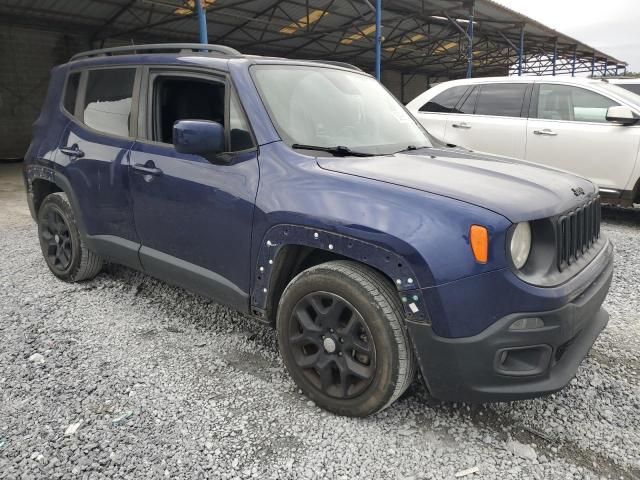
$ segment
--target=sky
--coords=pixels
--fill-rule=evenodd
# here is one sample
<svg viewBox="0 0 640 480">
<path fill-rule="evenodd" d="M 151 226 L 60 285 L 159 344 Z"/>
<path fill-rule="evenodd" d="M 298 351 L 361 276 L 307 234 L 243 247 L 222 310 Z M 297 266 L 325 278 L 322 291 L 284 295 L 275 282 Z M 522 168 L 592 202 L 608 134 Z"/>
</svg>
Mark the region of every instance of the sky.
<svg viewBox="0 0 640 480">
<path fill-rule="evenodd" d="M 629 63 L 628 71 L 640 72 L 640 0 L 493 0 L 498 3 L 517 11 L 616 58 Z"/>
</svg>

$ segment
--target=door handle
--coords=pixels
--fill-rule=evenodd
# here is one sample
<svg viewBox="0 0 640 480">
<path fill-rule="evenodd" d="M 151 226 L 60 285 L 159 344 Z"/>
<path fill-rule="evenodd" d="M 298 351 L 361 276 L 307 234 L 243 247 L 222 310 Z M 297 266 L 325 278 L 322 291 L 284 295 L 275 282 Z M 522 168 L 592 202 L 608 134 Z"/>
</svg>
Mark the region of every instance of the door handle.
<svg viewBox="0 0 640 480">
<path fill-rule="evenodd" d="M 459 124 L 456 123 L 452 124 L 453 129 L 454 128 L 465 129 L 471 129 L 472 127 L 468 124 L 465 122 L 463 122 Z"/>
<path fill-rule="evenodd" d="M 59 150 L 64 154 L 71 157 L 80 158 L 84 157 L 84 152 L 80 150 L 77 144 L 73 144 L 72 146 L 60 147 Z"/>
<path fill-rule="evenodd" d="M 152 175 L 157 176 L 162 175 L 163 171 L 161 169 L 157 168 L 154 166 L 147 166 L 144 164 L 134 164 L 132 168 L 136 171 L 142 173 L 146 175 Z"/>
<path fill-rule="evenodd" d="M 536 135 L 547 136 L 557 136 L 557 133 L 549 129 L 545 129 L 541 130 L 535 130 L 532 132 Z"/>
</svg>

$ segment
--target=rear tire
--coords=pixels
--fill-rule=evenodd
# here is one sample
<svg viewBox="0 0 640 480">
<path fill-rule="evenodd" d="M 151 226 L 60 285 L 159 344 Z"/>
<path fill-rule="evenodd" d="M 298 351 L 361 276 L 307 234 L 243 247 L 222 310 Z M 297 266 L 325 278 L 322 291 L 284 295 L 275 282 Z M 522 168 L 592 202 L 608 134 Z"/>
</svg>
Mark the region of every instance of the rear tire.
<svg viewBox="0 0 640 480">
<path fill-rule="evenodd" d="M 91 279 L 99 273 L 104 263 L 102 258 L 88 249 L 80 236 L 73 211 L 65 193 L 57 192 L 47 196 L 42 203 L 38 213 L 38 233 L 41 249 L 46 262 L 52 273 L 62 280 L 69 282 L 74 282 Z"/>
<path fill-rule="evenodd" d="M 340 415 L 363 417 L 381 411 L 401 396 L 415 378 L 415 362 L 403 321 L 404 316 L 397 292 L 391 283 L 370 267 L 351 261 L 332 261 L 308 269 L 296 276 L 286 288 L 280 300 L 276 322 L 280 351 L 288 371 L 299 388 L 320 407 Z"/>
</svg>

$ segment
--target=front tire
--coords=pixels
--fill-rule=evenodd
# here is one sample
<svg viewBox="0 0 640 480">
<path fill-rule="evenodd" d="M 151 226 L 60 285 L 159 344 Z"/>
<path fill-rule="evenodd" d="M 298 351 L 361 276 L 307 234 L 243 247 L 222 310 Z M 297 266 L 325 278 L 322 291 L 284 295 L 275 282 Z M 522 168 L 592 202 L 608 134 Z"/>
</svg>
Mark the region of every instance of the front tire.
<svg viewBox="0 0 640 480">
<path fill-rule="evenodd" d="M 41 249 L 46 262 L 52 273 L 62 280 L 69 282 L 75 282 L 90 279 L 96 276 L 100 271 L 104 262 L 102 258 L 87 248 L 79 233 L 72 208 L 66 195 L 60 191 L 49 195 L 45 198 L 38 212 L 38 233 Z"/>
<path fill-rule="evenodd" d="M 293 279 L 282 294 L 277 315 L 277 328 L 280 351 L 287 369 L 295 382 L 318 406 L 337 414 L 349 416 L 366 416 L 382 410 L 398 399 L 415 378 L 415 363 L 409 340 L 403 325 L 403 312 L 396 289 L 378 273 L 365 265 L 350 261 L 332 261 L 305 270 Z"/>
</svg>

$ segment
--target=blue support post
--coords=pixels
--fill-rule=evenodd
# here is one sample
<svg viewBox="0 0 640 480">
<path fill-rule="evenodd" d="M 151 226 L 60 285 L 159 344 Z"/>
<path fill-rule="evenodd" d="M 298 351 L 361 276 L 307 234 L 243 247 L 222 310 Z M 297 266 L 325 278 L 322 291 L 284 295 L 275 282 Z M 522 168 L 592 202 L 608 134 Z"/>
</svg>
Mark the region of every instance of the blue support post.
<svg viewBox="0 0 640 480">
<path fill-rule="evenodd" d="M 558 46 L 557 41 L 557 37 L 554 42 L 553 62 L 552 65 L 552 76 L 555 76 L 556 74 L 557 54 L 557 48 Z"/>
<path fill-rule="evenodd" d="M 204 44 L 208 44 L 208 38 L 206 17 L 206 13 L 204 9 L 202 4 L 202 0 L 195 0 L 195 7 L 197 12 L 199 27 L 199 39 L 200 43 Z"/>
<path fill-rule="evenodd" d="M 381 30 L 382 28 L 381 24 L 382 14 L 382 0 L 376 0 L 375 19 L 376 26 L 375 37 L 375 74 L 378 81 L 382 80 L 381 79 L 381 54 L 382 34 Z"/>
<path fill-rule="evenodd" d="M 606 77 L 608 73 L 608 58 L 605 58 L 604 69 L 604 76 Z"/>
<path fill-rule="evenodd" d="M 576 66 L 577 48 L 577 44 L 574 48 L 573 56 L 572 61 L 572 77 L 575 77 Z"/>
<path fill-rule="evenodd" d="M 522 76 L 523 70 L 524 45 L 524 24 L 521 29 L 520 36 L 520 40 L 518 54 L 518 76 Z"/>
<path fill-rule="evenodd" d="M 474 30 L 474 19 L 475 1 L 471 6 L 470 10 L 469 25 L 467 33 L 468 37 L 468 44 L 467 61 L 468 61 L 466 77 L 471 79 L 473 70 L 473 52 Z"/>
<path fill-rule="evenodd" d="M 591 72 L 591 73 L 592 78 L 595 74 L 595 63 L 596 59 L 595 57 L 595 53 L 594 51 L 592 59 Z"/>
</svg>

